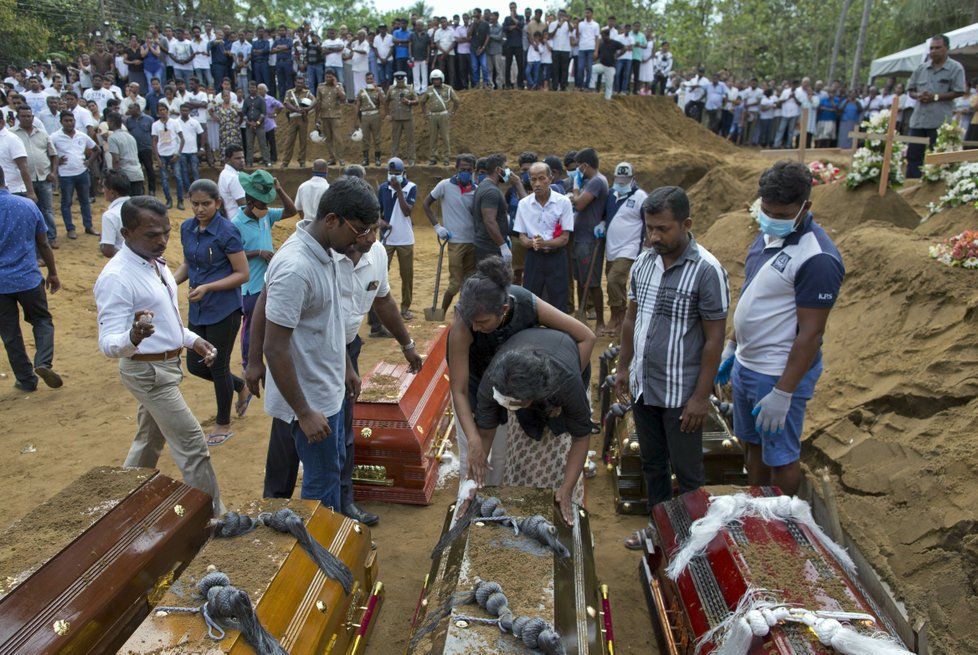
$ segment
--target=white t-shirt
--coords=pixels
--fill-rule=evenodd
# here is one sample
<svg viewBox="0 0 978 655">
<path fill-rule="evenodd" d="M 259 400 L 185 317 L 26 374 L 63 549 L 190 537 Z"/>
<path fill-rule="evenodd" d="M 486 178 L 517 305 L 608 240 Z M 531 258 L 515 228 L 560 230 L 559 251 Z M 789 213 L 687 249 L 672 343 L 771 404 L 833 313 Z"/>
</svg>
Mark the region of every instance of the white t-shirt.
<svg viewBox="0 0 978 655">
<path fill-rule="evenodd" d="M 635 260 L 640 253 L 645 229 L 644 216 L 641 208 L 648 194 L 643 189 L 637 189 L 622 204 L 608 224 L 606 238 L 606 261 L 614 261 L 618 259 L 626 259 Z M 617 193 L 612 189 L 611 194 Z"/>
<path fill-rule="evenodd" d="M 191 47 L 194 57 L 192 64 L 195 69 L 209 69 L 211 64 L 211 57 L 209 53 L 209 41 L 202 34 L 200 41 L 191 40 Z"/>
<path fill-rule="evenodd" d="M 454 30 L 450 27 L 438 28 L 434 33 L 433 39 L 436 45 L 447 52 L 449 53 L 455 41 Z"/>
<path fill-rule="evenodd" d="M 632 59 L 632 51 L 624 49 L 634 45 L 634 40 L 625 33 L 620 33 L 615 40 L 619 41 L 624 47 L 616 56 L 616 60 L 628 59 Z"/>
<path fill-rule="evenodd" d="M 760 100 L 760 108 L 759 119 L 765 120 L 769 119 L 773 119 L 775 114 L 774 109 L 774 100 L 773 96 L 762 96 Z"/>
<path fill-rule="evenodd" d="M 94 101 L 98 107 L 100 114 L 103 114 L 108 101 L 113 98 L 122 98 L 121 93 L 118 95 L 112 90 L 118 87 L 111 87 L 108 89 L 103 88 L 95 89 L 89 89 L 84 92 L 83 97 L 86 101 Z"/>
<path fill-rule="evenodd" d="M 187 91 L 185 101 L 189 101 L 195 103 L 208 103 L 209 99 L 208 94 L 202 89 L 195 93 Z M 208 118 L 206 106 L 202 108 L 191 109 L 190 113 L 191 117 L 196 119 L 202 126 L 206 125 Z"/>
<path fill-rule="evenodd" d="M 46 108 L 46 101 L 49 94 L 44 91 L 32 92 L 34 91 L 28 91 L 22 94 L 27 105 L 30 106 L 34 114 L 37 115 Z"/>
<path fill-rule="evenodd" d="M 579 50 L 594 50 L 596 46 L 596 41 L 600 34 L 600 27 L 598 23 L 592 19 L 591 21 L 583 20 L 578 23 L 578 46 Z"/>
<path fill-rule="evenodd" d="M 797 117 L 800 113 L 801 102 L 804 98 L 804 92 L 799 89 L 784 89 L 781 94 L 780 99 L 783 101 L 781 107 L 781 113 L 783 117 L 788 118 Z"/>
<path fill-rule="evenodd" d="M 245 193 L 239 179 L 239 172 L 229 164 L 226 164 L 219 177 L 218 184 L 219 193 L 222 199 L 225 215 L 230 216 L 236 215 L 239 207 L 237 199 L 245 200 Z"/>
<path fill-rule="evenodd" d="M 297 210 L 302 213 L 303 218 L 315 218 L 320 200 L 325 192 L 330 186 L 328 181 L 324 178 L 315 176 L 300 184 L 295 196 L 294 203 Z"/>
<path fill-rule="evenodd" d="M 551 46 L 554 51 L 565 51 L 569 52 L 571 50 L 570 37 L 570 24 L 566 21 L 562 24 L 558 21 L 554 21 L 549 24 L 548 31 L 551 36 Z"/>
<path fill-rule="evenodd" d="M 100 244 L 107 244 L 115 246 L 116 250 L 121 249 L 124 243 L 124 239 L 121 234 L 121 207 L 129 198 L 129 196 L 123 196 L 113 201 L 102 215 Z"/>
<path fill-rule="evenodd" d="M 540 52 L 543 48 L 543 46 L 539 44 L 530 44 L 530 45 L 526 52 L 526 59 L 527 63 L 536 63 L 541 61 L 541 52 Z"/>
<path fill-rule="evenodd" d="M 174 57 L 184 60 L 191 56 L 193 52 L 192 42 L 186 38 L 181 41 L 175 39 L 171 39 L 169 45 L 169 50 L 172 62 L 172 65 L 175 70 L 188 70 L 192 71 L 194 67 L 194 63 L 193 59 L 184 64 L 178 63 Z"/>
<path fill-rule="evenodd" d="M 50 137 L 56 149 L 59 157 L 66 157 L 66 162 L 58 166 L 58 176 L 65 177 L 79 175 L 86 172 L 86 149 L 95 148 L 96 144 L 88 135 L 77 127 L 72 137 L 59 130 Z"/>
<path fill-rule="evenodd" d="M 180 150 L 180 135 L 183 129 L 178 125 L 179 121 L 169 117 L 165 125 L 160 119 L 154 122 L 151 129 L 151 136 L 157 137 L 157 151 L 160 156 L 169 156 L 179 154 Z"/>
<path fill-rule="evenodd" d="M 345 325 L 345 337 L 347 345 L 355 339 L 365 317 L 370 310 L 375 298 L 389 296 L 388 260 L 386 249 L 379 241 L 375 241 L 368 252 L 362 255 L 355 266 L 349 258 L 344 255 L 337 255 L 342 299 L 342 307 Z"/>
<path fill-rule="evenodd" d="M 345 48 L 345 41 L 338 38 L 336 39 L 327 39 L 322 41 L 322 48 L 325 54 L 324 64 L 328 67 L 343 67 L 342 49 Z M 335 52 L 325 53 L 328 48 L 341 48 L 340 50 Z"/>
<path fill-rule="evenodd" d="M 0 131 L 0 167 L 3 171 L 7 189 L 12 193 L 21 193 L 26 192 L 26 186 L 22 178 L 20 171 L 15 162 L 18 158 L 27 158 L 26 148 L 22 140 L 7 127 Z"/>
<path fill-rule="evenodd" d="M 378 34 L 374 37 L 373 46 L 377 52 L 377 57 L 381 59 L 390 59 L 391 51 L 394 45 L 392 35 L 389 33 L 383 36 Z"/>
<path fill-rule="evenodd" d="M 181 152 L 184 154 L 196 154 L 198 150 L 198 141 L 197 136 L 205 131 L 195 118 L 189 118 L 186 122 L 180 117 L 177 122 L 183 132 L 184 138 L 184 145 Z"/>
</svg>

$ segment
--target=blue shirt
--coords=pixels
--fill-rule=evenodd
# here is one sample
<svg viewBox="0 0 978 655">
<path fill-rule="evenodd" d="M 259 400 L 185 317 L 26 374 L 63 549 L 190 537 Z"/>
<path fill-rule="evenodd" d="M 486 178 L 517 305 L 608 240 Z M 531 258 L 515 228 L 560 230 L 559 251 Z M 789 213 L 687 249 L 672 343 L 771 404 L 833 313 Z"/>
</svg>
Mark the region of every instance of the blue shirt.
<svg viewBox="0 0 978 655">
<path fill-rule="evenodd" d="M 817 115 L 817 121 L 834 121 L 836 117 L 836 112 L 834 111 L 838 106 L 839 98 L 837 97 L 826 96 L 820 100 Z"/>
<path fill-rule="evenodd" d="M 286 51 L 277 53 L 276 66 L 280 68 L 290 68 L 292 63 L 292 58 L 291 53 L 293 45 L 293 40 L 288 38 L 278 38 L 273 41 L 273 47 L 285 46 L 289 49 Z"/>
<path fill-rule="evenodd" d="M 0 189 L 0 294 L 11 294 L 33 289 L 43 283 L 43 277 L 37 264 L 36 235 L 46 233 L 46 226 L 42 215 L 34 202 L 12 194 L 6 189 Z"/>
<path fill-rule="evenodd" d="M 157 117 L 157 109 L 159 102 L 160 96 L 151 90 L 146 95 L 146 105 L 143 113 L 147 114 L 155 121 Z"/>
<path fill-rule="evenodd" d="M 216 215 L 204 231 L 199 231 L 199 222 L 196 217 L 188 219 L 181 224 L 181 240 L 185 260 L 188 265 L 189 284 L 191 288 L 226 278 L 234 272 L 227 255 L 243 251 L 242 240 L 237 228 L 221 215 Z M 201 301 L 189 303 L 189 323 L 193 325 L 211 325 L 220 322 L 234 311 L 242 309 L 241 288 L 206 293 Z"/>
<path fill-rule="evenodd" d="M 252 42 L 251 61 L 252 64 L 267 64 L 270 50 L 270 46 L 267 39 L 256 39 Z"/>
<path fill-rule="evenodd" d="M 392 35 L 395 40 L 402 40 L 406 41 L 410 39 L 411 33 L 408 29 L 397 29 L 392 32 Z M 407 59 L 409 56 L 409 46 L 395 45 L 395 59 Z"/>
<path fill-rule="evenodd" d="M 255 250 L 274 250 L 272 238 L 271 227 L 274 223 L 282 219 L 284 210 L 280 208 L 270 208 L 266 216 L 257 220 L 245 214 L 243 209 L 239 208 L 237 213 L 231 220 L 232 224 L 238 229 L 243 243 L 242 249 L 246 251 Z M 260 294 L 264 284 L 265 275 L 269 264 L 260 257 L 248 258 L 250 278 L 241 288 L 241 292 L 246 295 L 253 295 Z"/>
<path fill-rule="evenodd" d="M 858 121 L 862 110 L 858 100 L 846 100 L 842 108 L 841 120 L 846 121 Z"/>
<path fill-rule="evenodd" d="M 136 141 L 139 150 L 152 150 L 151 132 L 153 120 L 148 114 L 144 113 L 137 118 L 130 116 L 126 118 L 126 127 Z M 149 110 L 149 96 L 147 96 L 147 110 Z M 156 106 L 154 101 L 154 112 Z"/>
<path fill-rule="evenodd" d="M 212 65 L 227 66 L 231 64 L 230 53 L 230 43 L 222 40 L 221 42 L 211 41 L 209 45 L 209 50 L 212 61 Z M 216 85 L 220 85 L 221 80 L 215 80 Z"/>
</svg>

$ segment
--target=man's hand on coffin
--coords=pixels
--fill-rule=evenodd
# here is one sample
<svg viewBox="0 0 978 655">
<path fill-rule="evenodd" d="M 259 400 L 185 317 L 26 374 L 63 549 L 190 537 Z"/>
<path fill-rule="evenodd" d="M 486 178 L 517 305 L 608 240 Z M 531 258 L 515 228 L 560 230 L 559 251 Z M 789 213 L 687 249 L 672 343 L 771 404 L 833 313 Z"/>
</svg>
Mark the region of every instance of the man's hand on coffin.
<svg viewBox="0 0 978 655">
<path fill-rule="evenodd" d="M 774 388 L 759 401 L 751 413 L 756 417 L 755 428 L 762 436 L 775 436 L 784 430 L 786 417 L 791 405 L 792 394 Z"/>
<path fill-rule="evenodd" d="M 627 404 L 631 402 L 628 367 L 619 366 L 615 376 L 614 387 L 615 393 L 618 399 L 623 403 Z"/>
<path fill-rule="evenodd" d="M 708 398 L 701 398 L 694 395 L 689 398 L 682 412 L 680 428 L 682 432 L 695 432 L 701 430 L 706 416 L 709 410 L 710 404 Z"/>
<path fill-rule="evenodd" d="M 418 373 L 421 369 L 423 364 L 423 360 L 414 347 L 403 352 L 406 360 L 407 360 L 409 367 L 409 371 L 412 373 Z"/>
<path fill-rule="evenodd" d="M 260 359 L 251 358 L 245 370 L 245 378 L 246 384 L 250 392 L 256 397 L 260 397 L 260 391 L 265 383 L 266 368 L 264 362 Z"/>
<path fill-rule="evenodd" d="M 310 443 L 315 443 L 323 440 L 331 435 L 331 430 L 329 426 L 327 418 L 320 412 L 311 410 L 298 418 L 300 428 L 305 435 Z"/>
</svg>

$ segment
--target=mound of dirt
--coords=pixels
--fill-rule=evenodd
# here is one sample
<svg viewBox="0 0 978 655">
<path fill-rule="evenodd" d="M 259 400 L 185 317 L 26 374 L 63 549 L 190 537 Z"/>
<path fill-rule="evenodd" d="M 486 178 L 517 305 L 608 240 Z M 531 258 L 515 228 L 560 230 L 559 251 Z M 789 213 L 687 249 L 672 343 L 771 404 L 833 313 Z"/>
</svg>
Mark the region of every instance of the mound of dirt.
<svg viewBox="0 0 978 655">
<path fill-rule="evenodd" d="M 900 195 L 922 216 L 928 213 L 928 205 L 932 203 L 937 203 L 942 195 L 946 192 L 946 185 L 942 182 L 933 183 L 920 180 L 922 181 L 909 181 L 906 187 L 899 190 Z"/>
<path fill-rule="evenodd" d="M 952 208 L 945 209 L 938 213 L 929 216 L 914 229 L 920 235 L 946 238 L 956 235 L 967 229 L 978 229 L 978 209 L 972 206 L 960 206 Z"/>
<path fill-rule="evenodd" d="M 869 221 L 878 221 L 909 229 L 915 229 L 919 222 L 919 215 L 896 190 L 888 189 L 885 197 L 881 198 L 878 193 L 878 188 L 871 185 L 864 185 L 855 190 L 850 190 L 841 183 L 815 186 L 812 191 L 813 210 L 817 221 L 833 233 L 841 232 L 858 227 Z"/>
<path fill-rule="evenodd" d="M 754 159 L 747 159 L 733 164 L 720 165 L 712 168 L 691 187 L 687 189 L 691 205 L 691 211 L 699 230 L 710 227 L 722 214 L 733 211 L 741 210 L 750 205 L 756 196 L 758 180 L 762 172 L 770 166 L 770 162 Z"/>
<path fill-rule="evenodd" d="M 725 213 L 715 220 L 705 231 L 700 229 L 700 214 L 693 213 L 693 231 L 699 243 L 703 245 L 723 264 L 729 275 L 731 292 L 738 294 L 744 278 L 744 261 L 750 245 L 756 238 L 759 233 L 758 224 L 746 210 Z M 732 316 L 727 322 L 732 326 Z"/>
</svg>

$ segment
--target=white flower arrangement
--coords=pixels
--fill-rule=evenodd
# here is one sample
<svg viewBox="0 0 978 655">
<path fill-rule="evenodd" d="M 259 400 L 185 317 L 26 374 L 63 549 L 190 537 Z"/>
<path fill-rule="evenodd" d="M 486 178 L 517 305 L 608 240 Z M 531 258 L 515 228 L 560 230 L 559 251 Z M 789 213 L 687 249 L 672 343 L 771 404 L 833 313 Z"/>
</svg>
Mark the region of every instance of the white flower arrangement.
<svg viewBox="0 0 978 655">
<path fill-rule="evenodd" d="M 928 210 L 932 213 L 936 213 L 948 207 L 955 207 L 969 204 L 978 208 L 978 161 L 963 164 L 955 170 L 945 172 L 945 180 L 947 187 L 945 194 L 941 197 L 937 203 L 929 203 Z"/>
<path fill-rule="evenodd" d="M 855 152 L 850 172 L 845 178 L 846 186 L 850 189 L 855 189 L 867 182 L 878 182 L 882 171 L 885 152 L 885 140 L 877 139 L 867 139 L 862 147 Z M 905 180 L 903 166 L 907 149 L 906 143 L 894 142 L 890 160 L 889 183 L 893 187 L 901 186 Z M 861 123 L 860 128 L 867 133 L 886 133 L 888 129 L 889 113 L 883 112 Z"/>
<path fill-rule="evenodd" d="M 927 150 L 932 153 L 939 153 L 959 151 L 963 149 L 964 130 L 959 126 L 957 120 L 943 123 L 938 129 L 937 135 L 934 147 Z M 921 170 L 923 181 L 935 183 L 946 179 L 947 175 L 961 166 L 957 163 L 949 163 L 947 164 L 925 164 Z"/>
</svg>

